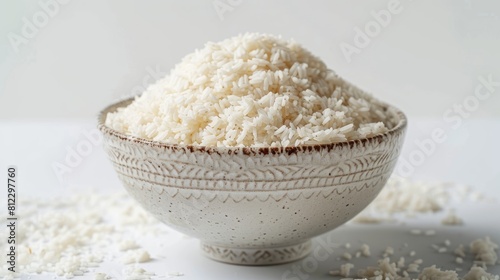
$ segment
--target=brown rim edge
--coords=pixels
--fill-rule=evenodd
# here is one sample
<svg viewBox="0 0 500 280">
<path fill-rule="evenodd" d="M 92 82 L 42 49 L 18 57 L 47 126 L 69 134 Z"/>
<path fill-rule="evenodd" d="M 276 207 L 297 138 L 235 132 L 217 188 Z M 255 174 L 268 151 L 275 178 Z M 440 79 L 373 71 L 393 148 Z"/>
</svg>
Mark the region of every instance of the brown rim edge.
<svg viewBox="0 0 500 280">
<path fill-rule="evenodd" d="M 107 114 L 115 111 L 119 108 L 127 106 L 132 102 L 134 98 L 129 98 L 110 105 L 103 109 L 98 116 L 98 129 L 104 134 L 108 134 L 122 140 L 133 142 L 149 146 L 173 150 L 187 150 L 191 152 L 197 151 L 210 153 L 225 154 L 244 154 L 248 155 L 255 154 L 294 154 L 300 152 L 306 152 L 326 150 L 329 151 L 337 147 L 343 147 L 347 146 L 352 147 L 359 145 L 363 145 L 369 142 L 375 142 L 382 143 L 387 137 L 404 132 L 407 126 L 407 117 L 402 111 L 395 107 L 383 102 L 378 101 L 384 108 L 385 112 L 389 111 L 398 116 L 399 120 L 395 126 L 386 132 L 381 134 L 365 138 L 340 142 L 325 144 L 308 145 L 281 147 L 215 147 L 188 145 L 172 144 L 141 138 L 125 134 L 106 126 L 105 121 Z"/>
</svg>

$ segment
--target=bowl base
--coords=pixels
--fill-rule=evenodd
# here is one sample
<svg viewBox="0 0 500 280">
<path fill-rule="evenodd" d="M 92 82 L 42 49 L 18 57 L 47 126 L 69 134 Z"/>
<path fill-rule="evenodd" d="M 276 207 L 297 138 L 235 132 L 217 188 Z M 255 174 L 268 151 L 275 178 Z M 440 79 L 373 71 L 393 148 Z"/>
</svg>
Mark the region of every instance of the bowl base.
<svg viewBox="0 0 500 280">
<path fill-rule="evenodd" d="M 204 255 L 214 260 L 226 263 L 241 265 L 272 265 L 292 262 L 303 258 L 311 252 L 311 240 L 308 240 L 302 243 L 282 247 L 262 248 L 230 248 L 201 242 L 201 248 Z"/>
</svg>

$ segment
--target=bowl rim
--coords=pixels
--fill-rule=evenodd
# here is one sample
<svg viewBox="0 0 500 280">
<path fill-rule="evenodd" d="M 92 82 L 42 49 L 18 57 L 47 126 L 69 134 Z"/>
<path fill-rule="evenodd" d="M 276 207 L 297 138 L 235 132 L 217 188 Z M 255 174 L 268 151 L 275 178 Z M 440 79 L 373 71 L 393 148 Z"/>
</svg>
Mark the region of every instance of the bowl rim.
<svg viewBox="0 0 500 280">
<path fill-rule="evenodd" d="M 197 151 L 209 153 L 226 154 L 243 154 L 248 155 L 255 154 L 286 154 L 290 155 L 300 152 L 306 152 L 326 150 L 329 151 L 336 148 L 351 148 L 371 142 L 381 143 L 388 138 L 392 137 L 399 134 L 404 134 L 408 121 L 406 115 L 399 109 L 389 104 L 375 99 L 373 100 L 381 105 L 385 112 L 391 111 L 391 113 L 395 114 L 399 119 L 397 124 L 386 132 L 368 137 L 352 140 L 320 144 L 279 147 L 259 147 L 255 146 L 243 147 L 226 147 L 171 144 L 154 140 L 150 140 L 143 138 L 126 134 L 118 131 L 105 125 L 105 120 L 108 113 L 113 112 L 122 107 L 128 106 L 136 97 L 132 97 L 111 104 L 100 111 L 97 118 L 98 124 L 98 129 L 105 135 L 107 134 L 123 140 L 137 143 L 143 145 L 171 150 L 180 150 L 193 152 Z"/>
</svg>

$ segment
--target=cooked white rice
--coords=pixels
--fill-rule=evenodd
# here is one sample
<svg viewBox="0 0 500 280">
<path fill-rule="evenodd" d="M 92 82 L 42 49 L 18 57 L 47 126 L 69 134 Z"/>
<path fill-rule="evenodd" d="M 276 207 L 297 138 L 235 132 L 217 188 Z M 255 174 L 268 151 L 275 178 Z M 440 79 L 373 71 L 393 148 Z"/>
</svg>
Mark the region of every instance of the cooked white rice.
<svg viewBox="0 0 500 280">
<path fill-rule="evenodd" d="M 106 125 L 125 134 L 172 144 L 230 147 L 291 146 L 331 143 L 368 137 L 386 132 L 389 126 L 381 105 L 369 95 L 340 78 L 319 59 L 296 43 L 272 36 L 252 33 L 238 36 L 216 43 L 210 42 L 202 49 L 188 55 L 164 78 L 152 85 L 128 106 L 108 115 Z"/>
</svg>

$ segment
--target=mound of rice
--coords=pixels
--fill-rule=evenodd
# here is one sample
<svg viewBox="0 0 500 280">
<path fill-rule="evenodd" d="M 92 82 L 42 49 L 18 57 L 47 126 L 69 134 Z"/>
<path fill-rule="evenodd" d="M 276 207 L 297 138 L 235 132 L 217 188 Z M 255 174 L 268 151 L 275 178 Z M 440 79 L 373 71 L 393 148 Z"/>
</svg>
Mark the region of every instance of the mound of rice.
<svg viewBox="0 0 500 280">
<path fill-rule="evenodd" d="M 293 146 L 330 143 L 362 138 L 386 132 L 389 126 L 382 105 L 369 95 L 340 78 L 319 59 L 295 42 L 268 35 L 251 33 L 237 36 L 217 43 L 210 42 L 202 49 L 188 55 L 168 75 L 151 86 L 128 106 L 106 116 L 106 125 L 125 134 L 172 144 L 229 147 Z"/>
</svg>

